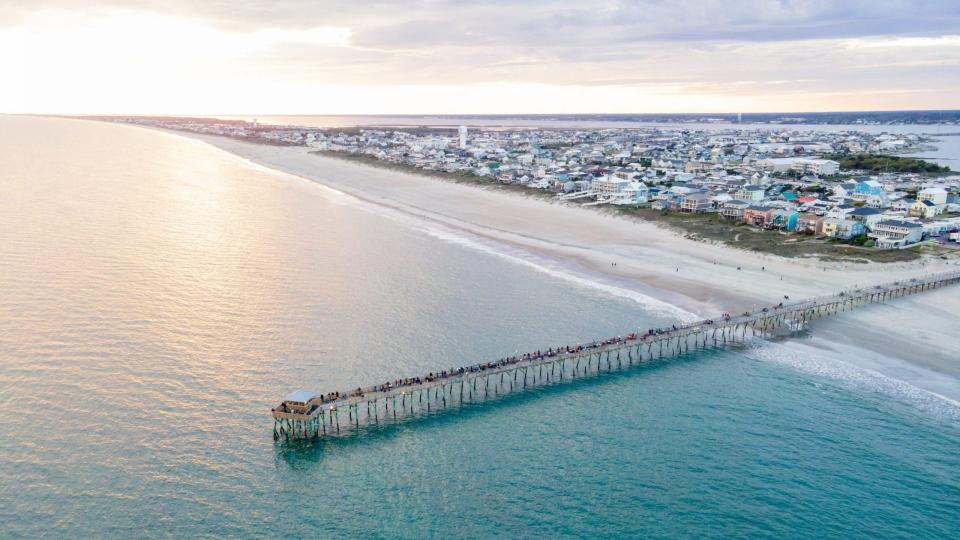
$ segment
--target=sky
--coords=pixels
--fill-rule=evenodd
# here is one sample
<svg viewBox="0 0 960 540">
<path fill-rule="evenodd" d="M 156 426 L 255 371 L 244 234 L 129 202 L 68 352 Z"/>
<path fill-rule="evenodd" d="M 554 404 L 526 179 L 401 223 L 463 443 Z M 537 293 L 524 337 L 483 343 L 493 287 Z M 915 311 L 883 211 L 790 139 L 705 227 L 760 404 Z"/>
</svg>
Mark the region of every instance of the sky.
<svg viewBox="0 0 960 540">
<path fill-rule="evenodd" d="M 934 109 L 960 109 L 960 0 L 766 0 L 511 1 L 407 0 L 397 2 L 278 0 L 28 0 L 0 0 L 0 112 L 64 114 L 443 114 L 749 112 Z"/>
</svg>

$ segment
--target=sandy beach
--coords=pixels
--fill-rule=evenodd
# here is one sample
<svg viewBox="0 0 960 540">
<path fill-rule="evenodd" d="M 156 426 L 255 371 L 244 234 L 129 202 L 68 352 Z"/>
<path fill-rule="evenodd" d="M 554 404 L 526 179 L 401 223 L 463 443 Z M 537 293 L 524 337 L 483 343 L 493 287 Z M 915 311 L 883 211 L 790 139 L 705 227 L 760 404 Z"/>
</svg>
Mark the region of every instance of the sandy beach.
<svg viewBox="0 0 960 540">
<path fill-rule="evenodd" d="M 308 148 L 260 145 L 227 138 L 175 132 L 219 148 L 258 165 L 318 183 L 423 225 L 432 234 L 486 249 L 509 252 L 525 261 L 557 274 L 558 278 L 586 282 L 615 294 L 634 295 L 639 301 L 680 319 L 693 319 L 774 304 L 788 296 L 793 300 L 837 291 L 847 288 L 958 268 L 955 264 L 937 260 L 884 264 L 845 264 L 776 257 L 688 239 L 656 225 L 532 197 L 449 182 L 432 177 L 389 170 L 311 154 Z M 960 311 L 960 289 L 952 288 L 868 308 L 816 323 L 812 338 L 792 342 L 785 353 L 835 359 L 905 382 L 960 402 L 960 340 L 954 332 Z"/>
</svg>

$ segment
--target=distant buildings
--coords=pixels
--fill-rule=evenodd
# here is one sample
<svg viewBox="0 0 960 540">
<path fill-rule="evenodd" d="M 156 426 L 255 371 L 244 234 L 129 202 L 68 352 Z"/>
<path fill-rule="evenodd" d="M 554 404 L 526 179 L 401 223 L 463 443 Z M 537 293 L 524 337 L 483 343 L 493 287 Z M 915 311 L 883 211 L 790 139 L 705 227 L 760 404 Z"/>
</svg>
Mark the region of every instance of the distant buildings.
<svg viewBox="0 0 960 540">
<path fill-rule="evenodd" d="M 821 156 L 846 152 L 875 152 L 891 148 L 905 151 L 928 141 L 919 135 L 878 135 L 852 131 L 795 132 L 788 128 L 707 130 L 662 128 L 584 129 L 477 129 L 468 135 L 468 128 L 362 128 L 346 130 L 261 125 L 241 121 L 176 118 L 130 118 L 125 121 L 281 145 L 296 145 L 430 171 L 480 177 L 486 181 L 514 185 L 555 194 L 559 199 L 576 204 L 648 206 L 663 211 L 696 214 L 715 213 L 734 223 L 843 240 L 857 239 L 860 244 L 867 233 L 879 247 L 898 248 L 960 229 L 960 176 L 941 178 L 936 185 L 923 184 L 925 177 L 907 173 L 866 176 L 858 171 L 841 171 L 837 162 Z"/>
<path fill-rule="evenodd" d="M 822 176 L 836 175 L 839 171 L 839 163 L 833 160 L 797 157 L 788 157 L 786 158 L 770 158 L 759 161 L 758 165 L 765 170 L 772 172 L 782 173 L 790 171 L 796 172 L 801 174 L 806 173 Z"/>
</svg>

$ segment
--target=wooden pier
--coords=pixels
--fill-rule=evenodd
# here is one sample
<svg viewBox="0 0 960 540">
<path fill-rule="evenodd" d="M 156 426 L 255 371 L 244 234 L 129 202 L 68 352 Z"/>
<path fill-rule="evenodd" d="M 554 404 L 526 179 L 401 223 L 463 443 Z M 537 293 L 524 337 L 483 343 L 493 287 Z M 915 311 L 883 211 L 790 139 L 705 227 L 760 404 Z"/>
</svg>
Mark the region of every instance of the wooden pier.
<svg viewBox="0 0 960 540">
<path fill-rule="evenodd" d="M 338 434 L 342 431 L 395 419 L 431 413 L 436 410 L 473 402 L 483 401 L 528 388 L 563 382 L 601 372 L 625 369 L 642 362 L 676 356 L 703 349 L 728 347 L 756 336 L 761 337 L 804 329 L 810 321 L 851 310 L 859 306 L 882 302 L 960 282 L 960 272 L 951 272 L 844 291 L 839 293 L 765 308 L 737 315 L 725 314 L 720 318 L 594 342 L 533 353 L 432 373 L 424 377 L 404 378 L 374 386 L 319 395 L 303 390 L 295 391 L 273 410 L 275 440 L 304 439 Z"/>
</svg>

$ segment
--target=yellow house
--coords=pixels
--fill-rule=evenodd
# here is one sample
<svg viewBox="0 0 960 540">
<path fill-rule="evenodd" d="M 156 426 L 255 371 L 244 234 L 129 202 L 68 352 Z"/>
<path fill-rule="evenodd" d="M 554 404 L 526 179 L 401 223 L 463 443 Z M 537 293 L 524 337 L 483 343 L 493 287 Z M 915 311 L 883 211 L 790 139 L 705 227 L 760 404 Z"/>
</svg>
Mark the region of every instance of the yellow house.
<svg viewBox="0 0 960 540">
<path fill-rule="evenodd" d="M 918 200 L 912 204 L 909 209 L 909 215 L 913 217 L 926 218 L 931 218 L 939 214 L 941 207 L 928 200 Z"/>
<path fill-rule="evenodd" d="M 837 236 L 839 222 L 835 220 L 831 219 L 825 219 L 820 222 L 821 232 L 822 236 L 825 236 L 829 238 L 833 238 Z"/>
</svg>

